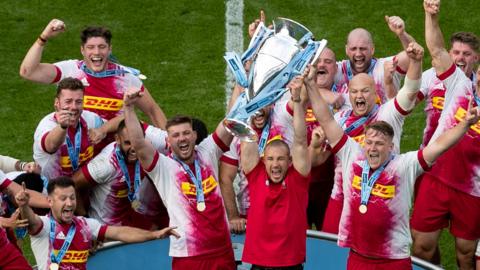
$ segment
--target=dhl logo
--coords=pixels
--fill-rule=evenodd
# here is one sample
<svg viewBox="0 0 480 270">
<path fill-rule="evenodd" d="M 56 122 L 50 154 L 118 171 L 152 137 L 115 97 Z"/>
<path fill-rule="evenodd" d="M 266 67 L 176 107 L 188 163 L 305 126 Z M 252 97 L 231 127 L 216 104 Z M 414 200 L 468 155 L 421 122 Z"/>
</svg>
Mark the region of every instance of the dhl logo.
<svg viewBox="0 0 480 270">
<path fill-rule="evenodd" d="M 365 142 L 365 134 L 363 134 L 353 137 L 352 138 L 358 143 L 362 146 L 364 146 Z"/>
<path fill-rule="evenodd" d="M 464 108 L 460 107 L 459 107 L 455 114 L 455 119 L 459 122 L 463 120 L 466 116 L 467 112 Z M 473 125 L 470 126 L 470 128 L 478 134 L 480 134 L 480 121 L 479 121 Z"/>
<path fill-rule="evenodd" d="M 119 99 L 108 98 L 91 96 L 84 96 L 84 108 L 96 109 L 100 110 L 113 111 L 118 111 L 122 108 L 123 104 L 123 100 Z"/>
<path fill-rule="evenodd" d="M 386 199 L 393 198 L 395 194 L 395 186 L 393 185 L 389 185 L 387 186 L 376 183 L 373 188 L 371 194 L 376 195 L 374 196 L 380 197 Z M 355 175 L 351 186 L 358 190 L 361 190 L 361 177 Z"/>
<path fill-rule="evenodd" d="M 444 108 L 444 97 L 433 97 L 432 100 L 432 106 L 437 109 L 439 110 L 443 110 Z"/>
<path fill-rule="evenodd" d="M 217 185 L 217 183 L 213 177 L 214 176 L 209 176 L 208 178 L 202 181 L 202 186 L 204 194 L 207 194 L 214 189 Z M 182 182 L 181 187 L 183 194 L 188 195 L 196 195 L 196 189 L 195 184 L 188 182 Z"/>
<path fill-rule="evenodd" d="M 93 155 L 93 146 L 89 146 L 82 154 L 81 152 L 79 158 L 80 164 L 81 164 L 87 160 L 89 160 Z M 66 156 L 62 156 L 60 159 L 60 164 L 62 168 L 71 168 L 71 161 L 68 155 Z"/>
<path fill-rule="evenodd" d="M 89 255 L 89 251 L 87 250 L 83 251 L 67 251 L 61 262 L 62 263 L 85 263 L 87 260 Z M 54 250 L 55 257 L 57 255 L 58 251 L 59 250 Z"/>
<path fill-rule="evenodd" d="M 305 117 L 305 121 L 308 122 L 315 122 L 316 120 L 316 118 L 315 117 L 312 109 L 307 109 L 306 112 Z"/>
</svg>

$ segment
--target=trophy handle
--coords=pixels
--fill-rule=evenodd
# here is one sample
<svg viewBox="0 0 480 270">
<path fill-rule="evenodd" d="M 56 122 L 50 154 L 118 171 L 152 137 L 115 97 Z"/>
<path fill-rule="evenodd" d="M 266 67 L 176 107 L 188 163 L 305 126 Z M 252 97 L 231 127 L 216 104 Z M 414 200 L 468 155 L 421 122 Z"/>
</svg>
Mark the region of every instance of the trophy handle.
<svg viewBox="0 0 480 270">
<path fill-rule="evenodd" d="M 232 118 L 227 118 L 223 120 L 223 124 L 226 130 L 232 134 L 233 135 L 240 138 L 243 141 L 251 142 L 255 142 L 257 137 L 257 135 L 255 131 L 247 124 L 249 121 L 245 122 Z"/>
</svg>

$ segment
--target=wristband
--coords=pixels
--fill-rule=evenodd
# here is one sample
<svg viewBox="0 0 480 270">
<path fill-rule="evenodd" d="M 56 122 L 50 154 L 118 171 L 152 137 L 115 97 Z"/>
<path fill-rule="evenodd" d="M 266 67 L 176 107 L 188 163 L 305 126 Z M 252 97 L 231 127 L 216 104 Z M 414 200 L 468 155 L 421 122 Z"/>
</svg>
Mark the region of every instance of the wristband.
<svg viewBox="0 0 480 270">
<path fill-rule="evenodd" d="M 292 95 L 291 100 L 296 103 L 297 103 L 301 101 L 301 99 L 302 98 L 298 97 L 294 99 Z"/>
</svg>

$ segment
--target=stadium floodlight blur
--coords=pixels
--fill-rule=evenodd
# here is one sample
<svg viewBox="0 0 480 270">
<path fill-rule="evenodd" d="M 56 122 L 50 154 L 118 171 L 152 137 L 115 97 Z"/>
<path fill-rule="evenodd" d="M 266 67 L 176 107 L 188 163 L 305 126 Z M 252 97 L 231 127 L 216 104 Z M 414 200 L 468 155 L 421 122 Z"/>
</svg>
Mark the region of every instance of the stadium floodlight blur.
<svg viewBox="0 0 480 270">
<path fill-rule="evenodd" d="M 235 52 L 227 52 L 224 57 L 229 67 L 235 76 L 237 84 L 246 89 L 238 98 L 223 123 L 228 131 L 244 140 L 252 140 L 256 133 L 248 124 L 248 119 L 256 112 L 264 107 L 274 103 L 287 91 L 285 87 L 292 78 L 303 73 L 307 65 L 315 61 L 327 44 L 327 40 L 314 41 L 312 32 L 298 22 L 284 18 L 278 18 L 273 21 L 274 30 L 270 29 L 261 22 L 258 26 L 247 49 L 240 58 Z M 249 74 L 244 70 L 244 65 L 247 61 L 251 61 Z"/>
</svg>

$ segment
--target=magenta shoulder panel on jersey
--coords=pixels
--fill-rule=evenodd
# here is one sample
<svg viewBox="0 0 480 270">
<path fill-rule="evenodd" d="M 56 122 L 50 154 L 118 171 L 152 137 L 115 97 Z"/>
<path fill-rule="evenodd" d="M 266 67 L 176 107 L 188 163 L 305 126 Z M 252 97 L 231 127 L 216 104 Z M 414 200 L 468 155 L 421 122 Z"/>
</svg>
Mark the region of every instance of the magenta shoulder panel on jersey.
<svg viewBox="0 0 480 270">
<path fill-rule="evenodd" d="M 62 75 L 62 73 L 60 69 L 60 68 L 55 65 L 56 72 L 56 76 L 52 82 L 52 84 L 55 83 L 57 83 L 60 79 Z"/>
<path fill-rule="evenodd" d="M 97 238 L 98 241 L 103 242 L 105 239 L 106 229 L 107 231 L 108 225 L 102 225 L 100 228 Z"/>
<path fill-rule="evenodd" d="M 421 166 L 424 171 L 429 171 L 430 169 L 430 167 L 425 160 L 423 154 L 423 149 L 422 149 L 418 151 L 417 152 L 417 157 L 419 162 Z"/>
<path fill-rule="evenodd" d="M 11 180 L 7 179 L 6 178 L 0 186 L 0 191 L 2 191 L 8 187 L 12 182 Z"/>
<path fill-rule="evenodd" d="M 456 69 L 456 66 L 453 62 L 452 64 L 448 70 L 447 70 L 443 73 L 439 75 L 437 75 L 438 78 L 443 81 L 444 80 L 454 73 Z"/>
<path fill-rule="evenodd" d="M 149 166 L 144 169 L 147 172 L 151 172 L 157 163 L 159 158 L 159 154 L 156 150 L 152 161 L 152 162 Z"/>
<path fill-rule="evenodd" d="M 399 105 L 397 100 L 395 96 L 394 101 L 394 105 L 397 111 L 401 114 L 405 116 L 409 114 L 411 112 L 409 111 L 404 110 L 400 105 Z"/>
<path fill-rule="evenodd" d="M 224 155 L 222 155 L 220 159 L 220 161 L 228 164 L 233 166 L 237 166 L 238 168 L 239 163 L 237 159 L 235 159 L 228 157 Z"/>
<path fill-rule="evenodd" d="M 81 170 L 85 178 L 89 183 L 89 184 L 93 185 L 97 185 L 97 183 L 93 178 L 90 173 L 88 169 L 88 164 L 87 164 L 83 166 L 82 165 Z"/>
<path fill-rule="evenodd" d="M 217 146 L 224 152 L 228 151 L 229 149 L 230 148 L 226 145 L 225 144 L 220 138 L 215 131 L 212 135 L 212 137 Z"/>
<path fill-rule="evenodd" d="M 335 154 L 344 146 L 348 139 L 348 136 L 344 133 L 342 137 L 337 144 L 333 147 L 332 148 L 331 152 L 334 154 Z"/>
</svg>

